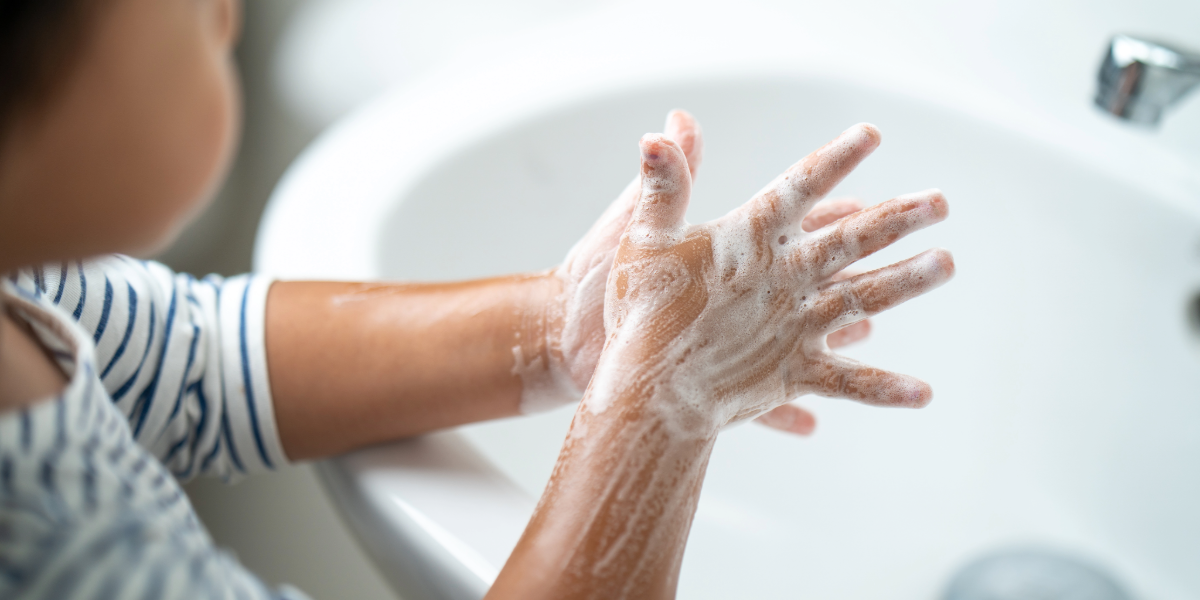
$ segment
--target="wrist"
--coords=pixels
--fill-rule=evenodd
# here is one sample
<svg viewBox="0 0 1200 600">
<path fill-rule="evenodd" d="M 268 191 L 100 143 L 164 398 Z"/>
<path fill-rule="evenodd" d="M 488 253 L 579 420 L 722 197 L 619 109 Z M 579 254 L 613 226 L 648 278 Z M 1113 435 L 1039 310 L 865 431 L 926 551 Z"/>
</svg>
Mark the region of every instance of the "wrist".
<svg viewBox="0 0 1200 600">
<path fill-rule="evenodd" d="M 537 583 L 518 597 L 564 598 L 671 597 L 708 462 L 716 437 L 714 429 L 701 435 L 677 424 L 678 413 L 666 412 L 662 395 L 630 395 L 630 386 L 613 385 L 623 396 L 598 414 L 588 409 L 592 401 L 604 392 L 600 382 L 619 378 L 623 373 L 605 368 L 602 361 L 572 424 L 550 480 L 525 533 L 493 589 L 520 588 L 522 583 L 504 577 L 506 572 L 552 573 L 556 576 Z M 596 572 L 596 564 L 604 564 L 603 572 Z"/>
<path fill-rule="evenodd" d="M 541 412 L 578 400 L 582 393 L 571 377 L 563 345 L 564 313 L 562 306 L 563 282 L 553 271 L 524 275 L 519 279 L 514 300 L 514 323 L 511 349 L 513 361 L 512 374 L 521 379 L 522 391 L 519 409 L 522 414 Z"/>
<path fill-rule="evenodd" d="M 664 427 L 671 437 L 683 440 L 714 439 L 727 420 L 719 409 L 719 403 L 713 401 L 709 390 L 705 390 L 683 367 L 682 361 L 665 361 L 638 342 L 622 343 L 618 338 L 605 349 L 579 410 L 597 418 L 611 419 L 625 423 L 636 421 Z"/>
</svg>

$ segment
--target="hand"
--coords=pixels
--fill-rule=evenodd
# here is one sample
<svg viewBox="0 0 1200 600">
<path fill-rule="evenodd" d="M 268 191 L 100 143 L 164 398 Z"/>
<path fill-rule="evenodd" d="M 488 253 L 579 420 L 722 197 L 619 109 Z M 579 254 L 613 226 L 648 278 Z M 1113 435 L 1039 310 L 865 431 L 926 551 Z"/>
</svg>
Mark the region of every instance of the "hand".
<svg viewBox="0 0 1200 600">
<path fill-rule="evenodd" d="M 940 192 L 930 191 L 903 196 L 855 213 L 807 233 L 797 225 L 815 204 L 878 145 L 880 133 L 872 126 L 858 124 L 787 171 L 747 203 L 718 220 L 693 227 L 684 221 L 692 181 L 682 149 L 666 136 L 649 134 L 642 141 L 642 191 L 608 278 L 605 317 L 608 339 L 590 398 L 599 399 L 586 409 L 596 413 L 622 398 L 668 397 L 700 421 L 716 427 L 763 414 L 804 393 L 843 397 L 875 405 L 921 407 L 933 397 L 928 385 L 915 378 L 872 368 L 830 352 L 825 336 L 939 286 L 953 275 L 953 260 L 946 250 L 933 250 L 878 270 L 838 281 L 833 277 L 849 265 L 912 232 L 945 219 L 949 207 Z"/>
<path fill-rule="evenodd" d="M 721 426 L 757 416 L 805 392 L 848 397 L 877 405 L 920 406 L 930 401 L 930 387 L 915 379 L 865 367 L 829 352 L 828 335 L 939 285 L 950 277 L 954 266 L 946 251 L 931 251 L 880 270 L 836 280 L 843 268 L 906 234 L 945 218 L 948 207 L 939 192 L 927 192 L 903 197 L 860 211 L 825 207 L 842 216 L 831 220 L 817 213 L 803 229 L 800 218 L 879 143 L 876 129 L 860 124 L 795 166 L 745 205 L 716 221 L 691 227 L 684 220 L 692 179 L 684 149 L 665 135 L 643 137 L 641 188 L 607 278 L 604 308 L 605 345 L 549 481 L 526 530 L 490 590 L 487 598 L 674 598 L 684 549 L 710 456 Z"/>
<path fill-rule="evenodd" d="M 642 192 L 640 172 L 569 253 L 554 275 L 562 282 L 562 292 L 552 302 L 545 329 L 548 338 L 545 355 L 527 356 L 518 349 L 517 370 L 522 376 L 524 390 L 521 407 L 523 413 L 539 412 L 578 400 L 591 377 L 604 344 L 603 311 L 605 285 L 619 242 Z M 686 158 L 690 177 L 694 182 L 703 157 L 703 132 L 697 121 L 687 111 L 675 110 L 668 114 L 664 128 L 666 137 L 677 143 Z M 787 404 L 761 416 L 759 423 L 779 430 L 804 435 L 811 433 L 815 426 L 815 419 L 811 413 L 795 405 Z M 861 209 L 861 205 L 857 199 L 831 199 L 817 204 L 804 220 L 802 226 L 806 232 L 814 230 Z M 861 321 L 829 335 L 828 343 L 831 348 L 841 347 L 865 338 L 870 329 L 868 321 Z"/>
<path fill-rule="evenodd" d="M 805 436 L 809 435 L 815 430 L 816 420 L 812 413 L 793 403 L 787 403 L 777 407 L 758 417 L 755 422 L 788 433 Z M 862 209 L 861 202 L 855 198 L 835 198 L 819 201 L 801 222 L 801 229 L 806 232 L 812 232 Z M 831 349 L 841 348 L 862 340 L 868 336 L 871 329 L 869 319 L 864 319 L 829 334 L 826 338 L 826 344 Z M 850 267 L 832 276 L 834 281 L 845 280 L 861 273 Z"/>
<path fill-rule="evenodd" d="M 539 317 L 545 320 L 544 326 L 528 328 L 534 331 L 544 331 L 547 339 L 532 354 L 522 346 L 514 348 L 516 363 L 514 371 L 521 376 L 523 387 L 521 412 L 526 414 L 549 409 L 579 400 L 594 371 L 605 341 L 603 316 L 605 284 L 622 235 L 643 192 L 640 172 L 569 252 L 561 266 L 554 270 L 554 275 L 561 283 L 561 292 L 548 303 L 549 311 Z M 701 129 L 693 117 L 685 111 L 674 110 L 668 114 L 663 135 L 675 143 L 685 158 L 689 178 L 694 179 L 703 155 L 703 139 Z"/>
</svg>

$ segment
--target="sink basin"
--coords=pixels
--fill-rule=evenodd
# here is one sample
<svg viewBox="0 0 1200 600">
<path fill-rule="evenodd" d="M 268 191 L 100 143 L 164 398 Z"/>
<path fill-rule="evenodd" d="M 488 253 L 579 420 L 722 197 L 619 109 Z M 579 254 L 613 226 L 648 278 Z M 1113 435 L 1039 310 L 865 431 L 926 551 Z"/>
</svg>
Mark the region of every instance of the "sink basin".
<svg viewBox="0 0 1200 600">
<path fill-rule="evenodd" d="M 995 547 L 1032 544 L 1059 548 L 1105 566 L 1139 598 L 1200 598 L 1200 340 L 1196 298 L 1200 291 L 1200 186 L 1176 158 L 1088 114 L 1067 125 L 968 91 L 884 84 L 869 72 L 834 72 L 798 57 L 783 69 L 768 45 L 711 69 L 649 67 L 632 54 L 599 58 L 549 82 L 535 61 L 514 69 L 480 68 L 381 98 L 328 132 L 296 163 L 277 189 L 261 228 L 256 268 L 283 277 L 450 281 L 555 265 L 635 173 L 639 135 L 659 129 L 668 108 L 688 108 L 704 126 L 708 148 L 688 216 L 694 222 L 715 218 L 740 204 L 785 167 L 856 122 L 873 121 L 885 135 L 882 147 L 834 192 L 874 203 L 910 191 L 939 186 L 951 201 L 951 218 L 865 261 L 872 268 L 938 245 L 953 250 L 959 273 L 950 285 L 877 318 L 872 338 L 846 353 L 875 365 L 921 377 L 934 385 L 935 401 L 922 411 L 882 410 L 829 399 L 803 398 L 820 419 L 816 436 L 801 440 L 748 424 L 723 432 L 713 455 L 681 573 L 680 598 L 936 599 L 957 568 Z M 359 452 L 321 464 L 323 479 L 352 527 L 404 598 L 479 598 L 512 549 L 550 472 L 573 410 L 566 407 L 541 415 L 481 424 Z"/>
</svg>

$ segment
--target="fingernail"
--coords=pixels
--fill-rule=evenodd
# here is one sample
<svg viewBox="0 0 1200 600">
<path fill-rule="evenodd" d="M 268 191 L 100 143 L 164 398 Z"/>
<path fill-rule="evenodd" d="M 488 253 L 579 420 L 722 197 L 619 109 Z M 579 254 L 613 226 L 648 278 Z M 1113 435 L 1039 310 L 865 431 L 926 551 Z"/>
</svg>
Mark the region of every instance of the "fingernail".
<svg viewBox="0 0 1200 600">
<path fill-rule="evenodd" d="M 661 155 L 659 135 L 655 134 L 647 134 L 643 136 L 640 145 L 641 157 L 644 162 L 654 162 L 659 160 Z"/>
<path fill-rule="evenodd" d="M 807 419 L 806 422 L 797 424 L 794 430 L 800 435 L 808 436 L 812 434 L 815 430 L 816 425 L 815 421 L 811 419 Z"/>
<path fill-rule="evenodd" d="M 672 128 L 677 127 L 682 116 L 679 109 L 672 109 L 668 114 L 666 120 L 666 126 L 665 131 L 670 132 Z"/>
<path fill-rule="evenodd" d="M 921 193 L 929 197 L 929 206 L 934 216 L 940 220 L 945 219 L 948 215 L 949 209 L 947 200 L 941 190 L 934 188 Z"/>
<path fill-rule="evenodd" d="M 928 384 L 918 381 L 913 383 L 909 389 L 908 398 L 908 406 L 916 408 L 922 408 L 926 406 L 931 402 L 933 395 L 932 389 Z"/>
<path fill-rule="evenodd" d="M 853 132 L 859 136 L 861 142 L 871 141 L 877 146 L 881 142 L 882 136 L 878 128 L 872 124 L 863 122 L 856 125 L 847 130 L 847 133 Z"/>
<path fill-rule="evenodd" d="M 948 279 L 955 273 L 955 263 L 952 255 L 948 250 L 942 249 L 934 249 L 929 252 L 929 258 L 932 267 L 936 269 L 942 276 Z"/>
</svg>

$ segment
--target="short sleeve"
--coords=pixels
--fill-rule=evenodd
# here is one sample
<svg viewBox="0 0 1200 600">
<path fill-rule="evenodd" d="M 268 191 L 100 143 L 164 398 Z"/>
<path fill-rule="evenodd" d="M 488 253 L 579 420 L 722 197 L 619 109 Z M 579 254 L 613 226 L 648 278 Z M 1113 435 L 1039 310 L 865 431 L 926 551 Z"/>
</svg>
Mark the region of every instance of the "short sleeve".
<svg viewBox="0 0 1200 600">
<path fill-rule="evenodd" d="M 120 413 L 126 417 L 135 440 L 163 463 L 181 481 L 202 473 L 232 480 L 252 472 L 279 467 L 287 463 L 275 423 L 264 340 L 266 302 L 271 280 L 253 275 L 199 278 L 175 273 L 162 264 L 119 256 L 109 256 L 86 261 L 60 263 L 19 272 L 13 283 L 42 296 L 73 317 L 93 339 L 100 379 Z"/>
</svg>

